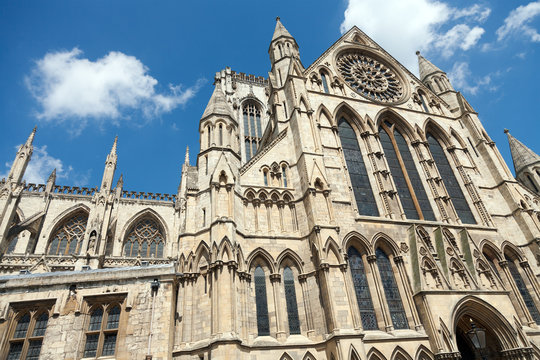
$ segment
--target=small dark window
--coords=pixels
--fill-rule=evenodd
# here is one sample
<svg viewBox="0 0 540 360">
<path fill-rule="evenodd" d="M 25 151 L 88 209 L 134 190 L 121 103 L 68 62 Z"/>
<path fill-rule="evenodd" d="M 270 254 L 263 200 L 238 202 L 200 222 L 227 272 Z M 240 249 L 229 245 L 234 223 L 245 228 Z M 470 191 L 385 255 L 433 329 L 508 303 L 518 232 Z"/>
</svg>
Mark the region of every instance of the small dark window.
<svg viewBox="0 0 540 360">
<path fill-rule="evenodd" d="M 267 302 L 266 283 L 266 279 L 264 271 L 259 265 L 255 270 L 254 274 L 255 290 L 256 309 L 257 315 L 257 320 L 258 336 L 266 336 L 270 335 L 269 324 L 269 320 Z"/>
<path fill-rule="evenodd" d="M 287 175 L 286 166 L 282 166 L 282 173 L 283 187 L 287 187 L 288 186 L 287 181 Z"/>
<path fill-rule="evenodd" d="M 327 77 L 325 73 L 323 72 L 321 72 L 321 78 L 323 86 L 324 92 L 328 94 L 329 92 L 328 84 L 327 81 Z"/>
<path fill-rule="evenodd" d="M 300 327 L 295 289 L 294 279 L 294 275 L 292 271 L 289 267 L 285 267 L 283 275 L 284 281 L 285 294 L 287 310 L 290 334 L 300 334 Z"/>
<path fill-rule="evenodd" d="M 536 184 L 532 178 L 529 174 L 526 174 L 526 176 L 531 185 L 535 192 L 538 192 L 538 186 L 537 188 Z"/>
</svg>

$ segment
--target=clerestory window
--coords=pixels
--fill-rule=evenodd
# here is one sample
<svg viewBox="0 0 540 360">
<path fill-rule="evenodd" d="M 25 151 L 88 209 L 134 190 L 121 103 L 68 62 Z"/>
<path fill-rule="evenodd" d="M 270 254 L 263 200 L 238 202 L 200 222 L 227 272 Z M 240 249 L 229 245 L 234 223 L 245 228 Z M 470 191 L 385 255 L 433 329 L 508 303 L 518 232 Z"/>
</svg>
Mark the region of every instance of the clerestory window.
<svg viewBox="0 0 540 360">
<path fill-rule="evenodd" d="M 48 254 L 53 255 L 60 255 L 79 254 L 81 251 L 82 242 L 86 228 L 88 217 L 87 213 L 83 212 L 80 212 L 70 217 L 59 226 L 51 238 Z"/>
<path fill-rule="evenodd" d="M 262 135 L 261 112 L 260 107 L 253 102 L 246 102 L 243 107 L 244 129 L 244 137 L 245 147 L 246 161 L 248 161 L 256 154 Z"/>
<path fill-rule="evenodd" d="M 124 243 L 124 256 L 131 257 L 135 257 L 140 256 L 145 258 L 152 257 L 156 257 L 160 258 L 163 257 L 163 252 L 165 244 L 165 238 L 163 230 L 153 218 L 143 218 L 136 223 L 128 233 Z"/>
</svg>

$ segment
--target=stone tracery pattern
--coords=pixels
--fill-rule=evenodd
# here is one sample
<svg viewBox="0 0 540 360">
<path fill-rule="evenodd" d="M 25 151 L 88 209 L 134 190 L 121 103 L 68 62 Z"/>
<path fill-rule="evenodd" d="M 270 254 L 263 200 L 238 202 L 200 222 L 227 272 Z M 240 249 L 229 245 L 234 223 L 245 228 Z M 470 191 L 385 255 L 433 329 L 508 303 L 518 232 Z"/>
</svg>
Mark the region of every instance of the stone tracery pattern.
<svg viewBox="0 0 540 360">
<path fill-rule="evenodd" d="M 363 53 L 357 52 L 348 52 L 339 56 L 337 60 L 337 66 L 343 78 L 361 95 L 369 99 L 385 103 L 391 103 L 399 101 L 403 96 L 404 92 L 402 83 L 396 73 L 387 65 Z"/>
<path fill-rule="evenodd" d="M 143 257 L 163 257 L 164 237 L 160 228 L 154 219 L 146 218 L 138 222 L 136 226 L 131 231 L 126 238 L 124 245 L 124 255 L 132 257 L 140 256 Z"/>
<path fill-rule="evenodd" d="M 80 212 L 67 220 L 56 232 L 52 238 L 51 244 L 49 248 L 49 254 L 56 255 L 79 254 L 81 250 L 81 244 L 86 228 L 86 224 L 88 220 L 88 216 L 85 212 Z"/>
</svg>

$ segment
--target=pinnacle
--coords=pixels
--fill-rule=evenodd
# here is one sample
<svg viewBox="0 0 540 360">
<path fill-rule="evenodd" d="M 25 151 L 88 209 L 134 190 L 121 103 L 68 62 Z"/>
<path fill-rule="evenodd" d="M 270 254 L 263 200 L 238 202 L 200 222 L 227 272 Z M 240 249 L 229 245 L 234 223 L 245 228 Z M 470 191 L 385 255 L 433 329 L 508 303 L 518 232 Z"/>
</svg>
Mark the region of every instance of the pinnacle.
<svg viewBox="0 0 540 360">
<path fill-rule="evenodd" d="M 218 115 L 223 115 L 228 116 L 233 119 L 234 119 L 229 106 L 227 102 L 224 94 L 218 82 L 215 87 L 212 95 L 203 114 L 201 120 L 213 114 Z"/>
<path fill-rule="evenodd" d="M 293 38 L 291 35 L 283 25 L 280 20 L 280 17 L 277 17 L 276 20 L 276 25 L 272 39 L 272 41 L 276 40 L 278 38 L 282 37 L 286 37 Z"/>
<path fill-rule="evenodd" d="M 37 126 L 34 126 L 34 127 L 26 142 L 27 147 L 28 146 L 31 146 L 33 142 L 35 135 L 35 134 L 37 130 Z"/>
<path fill-rule="evenodd" d="M 444 72 L 428 60 L 421 55 L 420 51 L 416 51 L 416 55 L 418 56 L 419 72 L 420 77 L 421 81 L 424 81 L 426 77 L 432 74 L 437 72 L 444 73 Z"/>
<path fill-rule="evenodd" d="M 515 170 L 516 176 L 518 176 L 518 173 L 526 167 L 535 163 L 540 162 L 540 156 L 521 142 L 515 138 L 509 133 L 508 129 L 505 129 L 508 139 Z"/>
<path fill-rule="evenodd" d="M 118 139 L 118 135 L 116 135 L 111 151 L 111 153 L 112 153 L 116 154 L 117 146 Z"/>
</svg>

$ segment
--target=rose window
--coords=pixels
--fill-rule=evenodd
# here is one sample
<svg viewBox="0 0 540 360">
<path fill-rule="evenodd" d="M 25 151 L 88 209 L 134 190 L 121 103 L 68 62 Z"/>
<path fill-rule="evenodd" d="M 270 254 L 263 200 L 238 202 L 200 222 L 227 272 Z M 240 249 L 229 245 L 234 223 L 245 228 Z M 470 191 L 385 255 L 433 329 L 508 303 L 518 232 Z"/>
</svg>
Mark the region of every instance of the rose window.
<svg viewBox="0 0 540 360">
<path fill-rule="evenodd" d="M 337 60 L 337 66 L 344 80 L 362 96 L 375 101 L 387 103 L 396 102 L 402 98 L 404 93 L 402 83 L 396 72 L 387 65 L 365 54 L 357 52 L 349 52 L 339 56 Z"/>
</svg>

